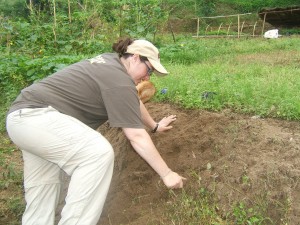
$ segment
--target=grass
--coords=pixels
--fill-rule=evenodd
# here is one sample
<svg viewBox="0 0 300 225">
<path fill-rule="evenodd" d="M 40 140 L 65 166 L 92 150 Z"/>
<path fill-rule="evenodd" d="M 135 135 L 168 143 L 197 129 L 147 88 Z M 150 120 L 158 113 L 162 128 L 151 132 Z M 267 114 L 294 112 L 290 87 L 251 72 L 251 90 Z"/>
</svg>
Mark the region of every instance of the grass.
<svg viewBox="0 0 300 225">
<path fill-rule="evenodd" d="M 184 189 L 180 192 L 169 191 L 169 200 L 166 205 L 166 211 L 162 217 L 163 217 L 161 224 L 191 225 L 204 225 L 208 224 L 213 225 L 243 225 L 274 224 L 272 220 L 265 215 L 268 206 L 264 205 L 259 202 L 254 202 L 251 204 L 246 204 L 246 202 L 233 202 L 231 208 L 225 211 L 218 206 L 218 199 L 215 192 L 202 187 L 200 183 L 201 177 L 193 170 L 188 178 L 194 185 L 187 190 Z M 267 198 L 267 196 L 260 196 L 260 199 L 263 203 Z"/>
<path fill-rule="evenodd" d="M 1 170 L 0 178 L 1 176 L 0 185 L 0 224 L 9 224 L 11 225 L 16 224 L 20 224 L 20 219 L 25 207 L 23 196 L 22 179 L 22 165 L 15 164 L 17 161 L 21 162 L 21 160 L 15 160 L 19 155 L 16 148 L 5 134 L 0 134 L 0 172 Z"/>
<path fill-rule="evenodd" d="M 189 58 L 198 59 L 199 62 L 167 63 L 166 66 L 172 75 L 162 78 L 153 77 L 153 81 L 159 90 L 156 96 L 156 101 L 167 101 L 181 105 L 187 108 L 200 108 L 218 111 L 226 108 L 230 108 L 237 112 L 258 115 L 264 117 L 271 117 L 292 120 L 300 120 L 300 94 L 298 90 L 300 85 L 300 72 L 299 68 L 300 56 L 300 48 L 298 44 L 299 38 L 285 38 L 273 40 L 258 39 L 244 40 L 211 40 L 213 42 L 198 40 L 199 44 L 206 49 L 203 53 L 203 57 L 196 52 L 192 47 Z M 207 92 L 214 93 L 209 97 L 202 96 Z M 168 89 L 166 93 L 159 92 L 164 88 Z M 190 56 L 194 53 L 194 57 Z"/>
</svg>

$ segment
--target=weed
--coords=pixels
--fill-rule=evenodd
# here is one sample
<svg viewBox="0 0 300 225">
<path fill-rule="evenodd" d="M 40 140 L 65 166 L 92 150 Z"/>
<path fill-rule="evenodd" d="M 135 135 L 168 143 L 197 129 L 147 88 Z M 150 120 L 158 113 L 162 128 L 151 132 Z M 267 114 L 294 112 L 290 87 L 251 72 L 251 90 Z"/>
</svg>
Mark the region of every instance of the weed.
<svg viewBox="0 0 300 225">
<path fill-rule="evenodd" d="M 19 221 L 25 206 L 22 193 L 23 188 L 22 187 L 22 169 L 11 159 L 17 156 L 16 148 L 11 142 L 8 137 L 4 133 L 0 133 L 0 171 L 1 171 L 0 175 L 1 179 L 0 180 L 0 194 L 8 197 L 1 199 L 0 206 L 0 216 L 1 218 L 0 223 L 3 222 L 3 224 L 20 224 Z M 6 222 L 2 221 L 3 218 Z"/>
<path fill-rule="evenodd" d="M 243 225 L 245 224 L 250 225 L 254 225 L 267 224 L 266 221 L 270 222 L 272 221 L 267 218 L 264 218 L 260 213 L 252 208 L 246 208 L 244 203 L 243 202 L 237 203 L 236 203 L 233 208 L 233 212 L 234 224 L 240 225 L 239 224 Z"/>
<path fill-rule="evenodd" d="M 169 207 L 169 212 L 167 216 L 172 223 L 173 224 L 198 224 L 200 220 L 202 224 L 218 224 L 223 220 L 219 216 L 217 210 L 217 206 L 211 201 L 209 192 L 203 188 L 201 188 L 198 193 L 194 193 L 194 195 L 188 193 L 184 190 L 179 194 L 174 194 L 176 193 L 170 190 L 170 195 L 172 199 L 172 203 Z"/>
<path fill-rule="evenodd" d="M 200 183 L 201 178 L 195 170 L 190 172 L 191 177 L 189 179 L 193 181 L 194 185 L 198 185 L 198 188 L 194 188 L 191 190 L 187 190 L 183 189 L 180 193 L 170 190 L 169 195 L 170 200 L 166 203 L 167 213 L 164 214 L 164 221 L 171 221 L 171 224 L 186 225 L 202 224 L 204 225 L 208 224 L 217 225 L 233 224 L 250 225 L 260 225 L 273 224 L 272 220 L 265 216 L 265 211 L 264 206 L 253 203 L 252 206 L 247 206 L 244 201 L 237 202 L 233 204 L 232 209 L 225 214 L 219 208 L 218 203 L 218 199 L 214 190 L 209 190 Z M 247 176 L 243 176 L 243 182 L 250 183 L 249 179 Z"/>
</svg>

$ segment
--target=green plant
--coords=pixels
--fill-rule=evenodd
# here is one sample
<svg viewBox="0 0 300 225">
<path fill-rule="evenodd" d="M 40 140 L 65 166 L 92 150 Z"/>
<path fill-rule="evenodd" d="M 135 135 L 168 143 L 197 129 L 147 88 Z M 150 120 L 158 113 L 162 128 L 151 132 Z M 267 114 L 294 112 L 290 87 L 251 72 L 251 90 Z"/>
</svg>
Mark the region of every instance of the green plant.
<svg viewBox="0 0 300 225">
<path fill-rule="evenodd" d="M 1 139 L 0 158 L 1 178 L 0 185 L 0 189 L 4 189 L 9 187 L 11 185 L 17 184 L 21 184 L 22 182 L 22 171 L 17 171 L 15 163 L 9 161 L 9 159 L 15 150 L 15 147 L 10 146 L 10 142 L 8 138 L 4 137 L 1 134 Z"/>
<path fill-rule="evenodd" d="M 243 224 L 252 225 L 257 225 L 273 223 L 267 217 L 267 219 L 263 217 L 260 213 L 252 208 L 247 208 L 243 202 L 239 202 L 241 203 L 236 203 L 233 208 L 233 212 L 234 224 L 238 224 L 245 225 Z"/>
<path fill-rule="evenodd" d="M 170 195 L 172 199 L 172 203 L 168 205 L 169 210 L 167 215 L 168 221 L 170 221 L 174 224 L 198 224 L 199 222 L 202 224 L 220 224 L 223 220 L 217 213 L 218 208 L 216 204 L 212 201 L 212 197 L 208 191 L 201 187 L 198 193 L 191 193 L 184 190 L 179 194 L 174 194 L 176 193 L 170 190 Z"/>
<path fill-rule="evenodd" d="M 222 225 L 222 224 L 261 225 L 273 224 L 273 222 L 270 218 L 266 216 L 266 206 L 260 205 L 253 203 L 247 206 L 243 200 L 242 200 L 233 204 L 231 210 L 228 210 L 226 213 L 219 209 L 217 193 L 213 190 L 207 188 L 201 184 L 201 176 L 195 171 L 191 171 L 189 179 L 194 185 L 187 190 L 184 189 L 180 192 L 169 191 L 169 199 L 166 205 L 167 210 L 163 218 L 164 221 L 171 221 L 171 224 L 203 224 Z"/>
<path fill-rule="evenodd" d="M 20 169 L 20 165 L 17 165 L 14 160 L 18 153 L 15 146 L 11 142 L 5 133 L 0 133 L 0 178 L 0 190 L 2 198 L 0 204 L 0 218 L 1 223 L 6 224 L 20 224 L 20 219 L 23 212 L 25 208 L 24 200 L 22 196 L 23 192 L 22 183 L 23 180 L 22 169 Z M 8 196 L 3 199 L 3 195 Z"/>
<path fill-rule="evenodd" d="M 13 196 L 9 199 L 8 204 L 8 206 L 10 210 L 10 212 L 12 212 L 16 219 L 17 218 L 21 218 L 22 215 L 25 209 L 24 199 L 19 196 Z"/>
</svg>

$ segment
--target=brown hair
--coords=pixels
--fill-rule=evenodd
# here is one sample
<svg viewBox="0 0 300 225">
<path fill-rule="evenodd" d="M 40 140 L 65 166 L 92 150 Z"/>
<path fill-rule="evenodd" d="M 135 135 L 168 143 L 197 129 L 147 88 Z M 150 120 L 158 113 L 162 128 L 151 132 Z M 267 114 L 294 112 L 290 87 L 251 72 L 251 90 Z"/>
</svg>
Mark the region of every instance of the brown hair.
<svg viewBox="0 0 300 225">
<path fill-rule="evenodd" d="M 128 38 L 124 38 L 126 39 L 121 39 L 117 42 L 112 45 L 112 49 L 117 53 L 118 53 L 119 57 L 125 56 L 126 57 L 128 55 L 133 55 L 129 53 L 125 53 L 127 52 L 127 47 L 131 44 L 133 43 L 134 39 Z"/>
</svg>

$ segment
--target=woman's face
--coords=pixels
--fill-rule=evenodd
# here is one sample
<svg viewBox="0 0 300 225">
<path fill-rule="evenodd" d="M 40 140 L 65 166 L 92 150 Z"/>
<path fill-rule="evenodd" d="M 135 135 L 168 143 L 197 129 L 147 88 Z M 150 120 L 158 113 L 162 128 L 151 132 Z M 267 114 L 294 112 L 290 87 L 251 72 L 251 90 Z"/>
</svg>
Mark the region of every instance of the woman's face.
<svg viewBox="0 0 300 225">
<path fill-rule="evenodd" d="M 129 59 L 129 67 L 127 70 L 128 74 L 134 79 L 135 83 L 136 84 L 140 83 L 143 80 L 149 80 L 152 72 L 153 72 L 153 68 L 149 61 L 142 61 L 139 56 L 140 55 L 134 54 Z"/>
</svg>

